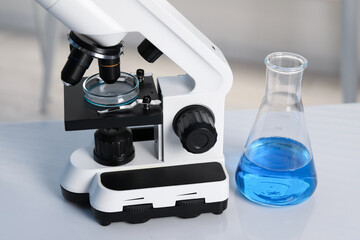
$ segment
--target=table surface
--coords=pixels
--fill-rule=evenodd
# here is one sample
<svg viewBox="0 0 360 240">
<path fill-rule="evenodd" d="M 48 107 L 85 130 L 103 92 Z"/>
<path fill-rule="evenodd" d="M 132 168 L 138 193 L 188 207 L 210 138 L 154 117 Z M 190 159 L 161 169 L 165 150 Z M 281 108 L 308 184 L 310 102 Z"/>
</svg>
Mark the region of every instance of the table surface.
<svg viewBox="0 0 360 240">
<path fill-rule="evenodd" d="M 360 239 L 360 163 L 359 159 L 360 139 L 360 104 L 337 105 L 309 107 L 305 108 L 305 115 L 312 146 L 318 177 L 318 186 L 313 196 L 302 204 L 290 207 L 274 208 L 257 205 L 248 201 L 237 191 L 234 179 L 235 170 L 256 114 L 256 110 L 231 111 L 226 113 L 225 122 L 225 146 L 226 166 L 230 176 L 230 193 L 228 209 L 221 215 L 205 214 L 193 219 L 182 219 L 174 217 L 154 219 L 142 224 L 114 223 L 107 227 L 100 226 L 94 219 L 90 209 L 77 206 L 64 200 L 60 192 L 59 179 L 69 157 L 75 149 L 91 144 L 93 131 L 64 132 L 63 122 L 44 122 L 9 124 L 5 123 L 0 124 L 0 239 L 110 239 L 110 237 L 121 239 L 253 239 Z"/>
</svg>

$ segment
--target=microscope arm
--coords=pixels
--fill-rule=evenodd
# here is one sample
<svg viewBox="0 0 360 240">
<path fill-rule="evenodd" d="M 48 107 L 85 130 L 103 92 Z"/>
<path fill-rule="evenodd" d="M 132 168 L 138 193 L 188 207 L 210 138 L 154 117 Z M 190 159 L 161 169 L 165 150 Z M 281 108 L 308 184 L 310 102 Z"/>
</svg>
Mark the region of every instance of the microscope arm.
<svg viewBox="0 0 360 240">
<path fill-rule="evenodd" d="M 186 19 L 170 4 L 165 0 L 35 0 L 39 3 L 68 27 L 72 30 L 88 37 L 103 46 L 112 46 L 118 44 L 125 36 L 129 32 L 139 32 L 187 73 L 191 76 L 195 83 L 193 93 L 207 93 L 212 92 L 216 95 L 218 93 L 224 96 L 229 90 L 232 83 L 232 72 L 221 51 Z"/>
</svg>

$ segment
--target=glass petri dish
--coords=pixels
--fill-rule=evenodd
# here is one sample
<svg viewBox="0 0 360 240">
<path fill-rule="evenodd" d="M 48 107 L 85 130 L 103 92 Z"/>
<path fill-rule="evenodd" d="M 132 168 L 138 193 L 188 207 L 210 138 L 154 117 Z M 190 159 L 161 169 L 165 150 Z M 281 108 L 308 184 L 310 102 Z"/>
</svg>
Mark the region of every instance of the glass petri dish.
<svg viewBox="0 0 360 240">
<path fill-rule="evenodd" d="M 83 83 L 84 98 L 91 104 L 96 106 L 105 107 L 116 107 L 128 104 L 132 102 L 137 99 L 139 91 L 139 82 L 137 78 L 133 75 L 123 72 L 122 71 L 120 76 L 116 82 L 112 84 L 107 84 L 100 78 L 99 74 L 96 74 L 87 78 Z"/>
</svg>

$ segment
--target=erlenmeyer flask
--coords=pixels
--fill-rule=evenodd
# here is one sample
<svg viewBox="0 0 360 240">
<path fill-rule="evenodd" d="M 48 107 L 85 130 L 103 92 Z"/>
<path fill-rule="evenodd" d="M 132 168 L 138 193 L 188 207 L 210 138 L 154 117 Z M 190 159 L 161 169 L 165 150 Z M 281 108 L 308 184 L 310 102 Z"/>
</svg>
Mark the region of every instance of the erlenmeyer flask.
<svg viewBox="0 0 360 240">
<path fill-rule="evenodd" d="M 278 206 L 298 204 L 310 197 L 316 188 L 317 180 L 309 137 L 305 123 L 301 93 L 301 89 L 303 72 L 308 63 L 304 57 L 291 53 L 279 52 L 268 55 L 264 60 L 267 67 L 266 78 L 266 91 L 256 119 L 249 136 L 236 173 L 236 182 L 243 195 L 250 200 L 261 204 Z"/>
</svg>

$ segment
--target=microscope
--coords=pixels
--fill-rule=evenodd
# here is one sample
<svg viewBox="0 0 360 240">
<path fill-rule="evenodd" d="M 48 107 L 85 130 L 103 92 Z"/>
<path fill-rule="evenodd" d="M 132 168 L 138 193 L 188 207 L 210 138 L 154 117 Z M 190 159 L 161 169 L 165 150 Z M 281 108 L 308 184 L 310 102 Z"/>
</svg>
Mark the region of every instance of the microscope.
<svg viewBox="0 0 360 240">
<path fill-rule="evenodd" d="M 232 84 L 232 72 L 220 49 L 198 30 L 170 4 L 165 0 L 35 0 L 71 29 L 69 39 L 71 52 L 61 74 L 64 86 L 65 129 L 69 131 L 95 129 L 94 146 L 86 146 L 73 152 L 61 178 L 61 188 L 63 196 L 69 201 L 82 204 L 89 204 L 97 221 L 104 226 L 121 221 L 132 223 L 141 223 L 153 218 L 176 216 L 184 218 L 192 218 L 204 213 L 220 214 L 226 209 L 229 192 L 229 177 L 225 168 L 223 146 L 225 97 Z M 141 33 L 145 40 L 136 49 L 147 62 L 154 63 L 162 54 L 166 55 L 185 71 L 186 75 L 158 77 L 156 85 L 152 75 L 141 69 L 132 69 L 135 73 L 120 72 L 120 57 L 124 49 L 123 39 L 125 35 L 134 32 Z M 86 78 L 82 77 L 94 58 L 98 59 L 99 74 Z"/>
</svg>

